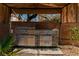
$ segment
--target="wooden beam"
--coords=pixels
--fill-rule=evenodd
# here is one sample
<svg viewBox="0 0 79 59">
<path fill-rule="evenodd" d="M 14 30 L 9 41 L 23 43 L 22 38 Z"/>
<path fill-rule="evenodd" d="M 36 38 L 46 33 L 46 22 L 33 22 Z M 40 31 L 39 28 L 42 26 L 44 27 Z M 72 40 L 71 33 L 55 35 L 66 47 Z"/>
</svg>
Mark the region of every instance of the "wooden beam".
<svg viewBox="0 0 79 59">
<path fill-rule="evenodd" d="M 69 3 L 18 3 L 20 4 L 16 3 L 6 3 L 6 5 L 7 5 L 11 8 L 62 8 Z"/>
<path fill-rule="evenodd" d="M 46 8 L 44 9 L 37 8 L 39 9 L 33 8 L 31 9 L 14 9 L 14 11 L 18 14 L 24 14 L 22 13 L 27 14 L 34 14 L 32 13 L 37 14 L 52 14 L 56 13 L 54 14 L 58 13 L 62 13 L 62 10 L 58 8 L 59 9 L 54 9 L 53 8 L 51 9 Z"/>
</svg>

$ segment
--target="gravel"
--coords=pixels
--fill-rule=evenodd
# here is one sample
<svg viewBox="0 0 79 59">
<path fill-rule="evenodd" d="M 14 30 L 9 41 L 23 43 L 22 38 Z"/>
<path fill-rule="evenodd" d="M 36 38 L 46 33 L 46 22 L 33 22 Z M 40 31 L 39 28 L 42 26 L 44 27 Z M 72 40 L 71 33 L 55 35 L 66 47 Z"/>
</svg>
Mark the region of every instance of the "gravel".
<svg viewBox="0 0 79 59">
<path fill-rule="evenodd" d="M 64 54 L 64 56 L 79 56 L 79 47 L 74 46 L 70 45 L 63 45 L 61 46 L 60 47 L 61 50 Z"/>
</svg>

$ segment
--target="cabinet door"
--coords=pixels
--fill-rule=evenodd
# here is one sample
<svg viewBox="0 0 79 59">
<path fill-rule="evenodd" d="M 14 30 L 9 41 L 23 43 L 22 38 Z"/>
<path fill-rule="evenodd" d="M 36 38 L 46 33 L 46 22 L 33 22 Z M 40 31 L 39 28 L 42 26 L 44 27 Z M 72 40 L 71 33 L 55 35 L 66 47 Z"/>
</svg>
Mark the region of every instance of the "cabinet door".
<svg viewBox="0 0 79 59">
<path fill-rule="evenodd" d="M 52 46 L 52 36 L 40 36 L 40 46 Z"/>
<path fill-rule="evenodd" d="M 27 39 L 27 46 L 35 46 L 35 36 L 27 36 L 26 41 Z"/>
<path fill-rule="evenodd" d="M 26 36 L 26 35 L 22 37 L 21 35 L 19 39 L 17 39 L 17 42 L 16 40 L 17 44 L 17 45 L 22 46 L 35 46 L 35 36 L 28 36 L 30 35 Z"/>
</svg>

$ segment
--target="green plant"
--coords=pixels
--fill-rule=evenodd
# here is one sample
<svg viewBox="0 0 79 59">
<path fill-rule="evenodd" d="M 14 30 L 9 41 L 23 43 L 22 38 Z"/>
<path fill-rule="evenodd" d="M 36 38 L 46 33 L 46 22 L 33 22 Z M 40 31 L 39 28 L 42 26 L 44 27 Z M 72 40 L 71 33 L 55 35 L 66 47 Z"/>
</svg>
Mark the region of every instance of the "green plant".
<svg viewBox="0 0 79 59">
<path fill-rule="evenodd" d="M 72 40 L 79 40 L 79 27 L 75 26 L 74 26 L 70 28 L 70 34 L 71 32 L 70 36 Z"/>
<path fill-rule="evenodd" d="M 21 50 L 19 49 L 15 50 L 13 47 L 14 45 L 15 39 L 14 41 L 13 34 L 10 33 L 4 40 L 3 38 L 3 40 L 0 44 L 0 55 L 7 56 L 11 56 L 16 55 L 17 52 Z"/>
</svg>

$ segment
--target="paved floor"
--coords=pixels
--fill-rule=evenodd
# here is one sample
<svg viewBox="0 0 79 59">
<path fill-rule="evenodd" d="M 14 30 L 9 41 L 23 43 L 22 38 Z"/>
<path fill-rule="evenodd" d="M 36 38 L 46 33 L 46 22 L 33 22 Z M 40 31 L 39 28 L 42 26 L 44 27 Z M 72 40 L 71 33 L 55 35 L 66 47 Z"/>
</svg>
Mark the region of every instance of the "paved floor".
<svg viewBox="0 0 79 59">
<path fill-rule="evenodd" d="M 63 53 L 60 49 L 61 48 L 53 48 L 51 49 L 24 49 L 19 52 L 18 53 L 19 56 L 39 56 L 37 55 L 42 56 L 60 56 L 61 55 L 62 57 Z"/>
<path fill-rule="evenodd" d="M 78 46 L 66 45 L 61 45 L 60 48 L 62 52 L 63 52 L 65 56 L 79 56 L 79 47 Z"/>
</svg>

